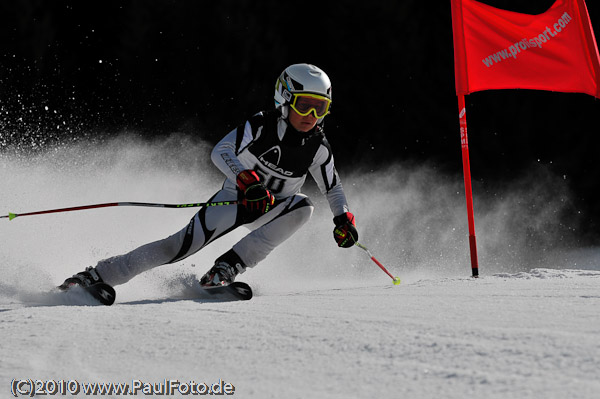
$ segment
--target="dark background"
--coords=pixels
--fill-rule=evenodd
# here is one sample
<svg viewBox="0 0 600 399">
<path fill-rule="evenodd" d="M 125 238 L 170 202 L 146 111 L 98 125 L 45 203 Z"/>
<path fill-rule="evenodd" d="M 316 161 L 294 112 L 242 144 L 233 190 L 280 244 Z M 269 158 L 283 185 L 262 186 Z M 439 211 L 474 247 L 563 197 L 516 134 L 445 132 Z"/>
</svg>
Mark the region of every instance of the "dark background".
<svg viewBox="0 0 600 399">
<path fill-rule="evenodd" d="M 0 59 L 0 145 L 5 149 L 41 148 L 53 140 L 126 131 L 152 138 L 178 131 L 193 134 L 214 142 L 257 110 L 273 107 L 274 80 L 289 63 L 310 62 L 324 69 L 332 79 L 334 104 L 326 123 L 327 135 L 334 148 L 338 169 L 348 171 L 357 166 L 377 170 L 396 161 L 427 162 L 445 172 L 462 174 L 462 167 L 454 77 L 452 30 L 450 1 L 403 0 L 399 1 L 326 1 L 312 2 L 269 0 L 202 1 L 132 0 L 126 1 L 80 1 L 2 0 L 0 7 L 1 54 Z M 600 102 L 588 95 L 516 90 L 478 92 L 467 97 L 471 168 L 476 189 L 491 193 L 536 165 L 547 165 L 556 175 L 563 176 L 575 194 L 575 206 L 586 218 L 582 231 L 594 241 L 600 234 L 600 208 L 598 152 L 598 121 Z M 533 14 L 544 12 L 555 0 L 484 0 L 488 5 Z M 600 4 L 594 0 L 587 4 L 597 39 L 600 25 Z"/>
</svg>

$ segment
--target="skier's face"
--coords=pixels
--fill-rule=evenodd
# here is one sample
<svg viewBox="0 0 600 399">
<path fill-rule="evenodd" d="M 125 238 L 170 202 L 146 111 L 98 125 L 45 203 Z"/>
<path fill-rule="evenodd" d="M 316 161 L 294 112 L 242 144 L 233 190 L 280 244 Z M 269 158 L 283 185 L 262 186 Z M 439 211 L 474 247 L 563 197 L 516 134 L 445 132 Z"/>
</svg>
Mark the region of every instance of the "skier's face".
<svg viewBox="0 0 600 399">
<path fill-rule="evenodd" d="M 294 109 L 290 107 L 289 120 L 291 125 L 298 131 L 303 132 L 307 132 L 314 128 L 318 120 L 312 112 L 305 116 L 299 115 Z"/>
</svg>

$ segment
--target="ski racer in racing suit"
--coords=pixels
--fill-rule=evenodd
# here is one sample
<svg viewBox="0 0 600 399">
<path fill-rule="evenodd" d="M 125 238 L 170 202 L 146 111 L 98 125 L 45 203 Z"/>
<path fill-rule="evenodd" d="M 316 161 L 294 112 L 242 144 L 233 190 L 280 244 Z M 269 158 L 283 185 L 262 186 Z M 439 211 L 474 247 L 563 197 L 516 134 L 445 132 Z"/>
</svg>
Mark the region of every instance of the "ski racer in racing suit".
<svg viewBox="0 0 600 399">
<path fill-rule="evenodd" d="M 59 288 L 66 289 L 74 285 L 88 286 L 101 281 L 113 286 L 123 284 L 138 274 L 158 266 L 178 262 L 197 252 L 212 241 L 245 224 L 251 231 L 224 254 L 217 258 L 213 267 L 199 280 L 204 287 L 226 285 L 234 281 L 237 275 L 258 264 L 276 247 L 291 236 L 310 219 L 314 208 L 309 198 L 300 192 L 309 171 L 328 201 L 334 217 L 334 238 L 339 247 L 351 247 L 358 238 L 353 214 L 349 210 L 342 186 L 334 165 L 333 155 L 323 132 L 323 120 L 328 113 L 331 102 L 331 83 L 325 72 L 315 66 L 307 64 L 294 64 L 285 69 L 277 80 L 275 90 L 275 109 L 258 113 L 225 136 L 214 148 L 211 155 L 213 162 L 226 177 L 222 189 L 210 198 L 210 202 L 238 201 L 238 205 L 207 206 L 200 209 L 185 228 L 167 238 L 144 245 L 126 254 L 108 258 L 67 279 Z"/>
</svg>

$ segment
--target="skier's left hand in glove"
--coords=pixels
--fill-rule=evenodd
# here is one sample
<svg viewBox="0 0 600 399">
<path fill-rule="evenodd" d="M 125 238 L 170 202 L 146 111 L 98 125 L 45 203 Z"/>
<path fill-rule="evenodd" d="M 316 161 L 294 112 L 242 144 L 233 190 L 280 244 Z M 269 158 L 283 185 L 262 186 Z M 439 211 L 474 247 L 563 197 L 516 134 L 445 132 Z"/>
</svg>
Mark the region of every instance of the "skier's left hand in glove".
<svg viewBox="0 0 600 399">
<path fill-rule="evenodd" d="M 241 202 L 242 204 L 249 212 L 261 214 L 267 213 L 273 205 L 275 199 L 272 194 L 264 185 L 260 180 L 255 171 L 251 170 L 244 170 L 238 174 L 236 181 L 239 188 L 244 194 L 244 198 Z"/>
<path fill-rule="evenodd" d="M 348 248 L 353 246 L 358 239 L 358 233 L 356 228 L 354 215 L 349 212 L 334 217 L 333 221 L 336 227 L 334 228 L 333 235 L 336 242 L 339 247 Z"/>
</svg>

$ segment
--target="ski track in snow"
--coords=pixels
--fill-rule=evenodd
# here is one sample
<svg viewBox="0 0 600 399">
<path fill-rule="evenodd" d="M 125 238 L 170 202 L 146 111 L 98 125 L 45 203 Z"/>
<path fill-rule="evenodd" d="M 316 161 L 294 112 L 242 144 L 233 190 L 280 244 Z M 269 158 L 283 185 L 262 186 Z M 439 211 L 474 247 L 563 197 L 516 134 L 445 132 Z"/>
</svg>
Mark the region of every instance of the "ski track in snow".
<svg viewBox="0 0 600 399">
<path fill-rule="evenodd" d="M 235 398 L 544 398 L 597 398 L 600 391 L 600 252 L 597 248 L 563 250 L 564 234 L 559 216 L 568 197 L 555 180 L 543 174 L 521 182 L 514 192 L 503 191 L 497 199 L 475 200 L 481 274 L 478 280 L 466 276 L 470 272 L 462 179 L 439 175 L 431 168 L 411 169 L 398 165 L 373 173 L 342 173 L 351 208 L 356 216 L 362 243 L 395 275 L 402 277 L 402 285 L 395 285 L 360 249 L 337 249 L 331 237 L 332 224 L 327 202 L 309 185 L 307 192 L 315 204 L 313 219 L 258 266 L 237 278 L 252 285 L 256 296 L 248 302 L 222 302 L 200 297 L 190 284 L 245 232 L 234 231 L 181 263 L 154 269 L 117 288 L 117 302 L 111 307 L 99 306 L 80 289 L 64 294 L 53 289 L 67 277 L 104 257 L 120 254 L 152 240 L 161 239 L 185 226 L 196 210 L 112 209 L 0 220 L 0 330 L 2 357 L 0 364 L 0 398 L 10 397 L 11 380 L 16 378 L 128 383 L 138 379 L 151 384 L 172 379 L 211 383 L 221 379 L 235 386 Z M 209 163 L 208 146 L 176 135 L 152 144 L 122 137 L 90 144 L 71 144 L 33 156 L 0 154 L 0 171 L 5 190 L 0 191 L 1 214 L 116 201 L 186 203 L 206 200 L 221 186 L 222 178 Z M 531 244 L 554 250 L 537 251 Z"/>
</svg>

